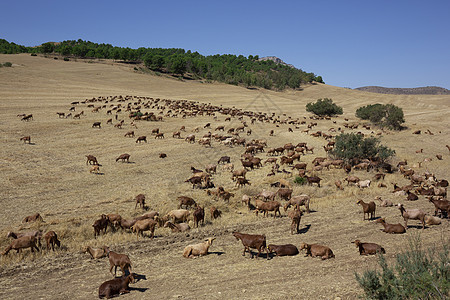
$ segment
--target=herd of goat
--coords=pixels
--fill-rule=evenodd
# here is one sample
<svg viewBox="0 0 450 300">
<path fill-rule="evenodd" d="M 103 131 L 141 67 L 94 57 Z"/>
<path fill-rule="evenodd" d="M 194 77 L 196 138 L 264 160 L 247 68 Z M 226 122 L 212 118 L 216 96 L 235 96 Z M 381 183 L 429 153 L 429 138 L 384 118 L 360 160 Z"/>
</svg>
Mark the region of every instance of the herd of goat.
<svg viewBox="0 0 450 300">
<path fill-rule="evenodd" d="M 384 182 L 385 174 L 397 172 L 409 180 L 411 184 L 400 187 L 394 184 L 393 193 L 404 196 L 410 201 L 418 200 L 418 195 L 425 195 L 435 207 L 434 216 L 419 209 L 406 209 L 402 203 L 397 205 L 405 224 L 388 224 L 384 218 L 376 218 L 376 204 L 373 200 L 367 203 L 362 200 L 356 201 L 363 209 L 363 220 L 374 220 L 382 225 L 385 233 L 406 233 L 408 220 L 420 220 L 423 229 L 428 225 L 438 225 L 450 214 L 450 202 L 446 200 L 448 181 L 428 172 L 417 174 L 414 169 L 409 168 L 406 159 L 395 166 L 386 162 L 354 159 L 349 161 L 316 156 L 309 165 L 299 159 L 304 155 L 314 155 L 315 148 L 304 142 L 289 143 L 269 148 L 265 139 L 248 139 L 240 135 L 252 136 L 251 125 L 260 122 L 288 125 L 288 132 L 306 127 L 302 132 L 324 140 L 326 154 L 335 146 L 333 133 L 342 132 L 342 128 L 330 128 L 328 132 L 321 131 L 311 132 L 321 119 L 316 117 L 294 119 L 273 114 L 249 111 L 184 100 L 155 99 L 147 97 L 125 96 L 110 96 L 72 102 L 68 114 L 57 112 L 59 118 L 80 118 L 86 115 L 84 111 L 74 114 L 81 106 L 95 114 L 105 109 L 107 116 L 116 115 L 107 120 L 105 124 L 113 124 L 113 119 L 118 122 L 113 126 L 120 129 L 125 125 L 125 120 L 119 120 L 120 113 L 127 113 L 132 127 L 137 128 L 137 122 L 148 121 L 159 122 L 167 118 L 188 118 L 198 116 L 210 116 L 216 121 L 221 114 L 228 121 L 237 120 L 240 125 L 228 128 L 225 135 L 225 126 L 220 125 L 213 128 L 211 123 L 195 127 L 191 133 L 182 138 L 187 129 L 183 125 L 171 135 L 173 139 L 184 141 L 189 144 L 197 143 L 206 148 L 212 148 L 215 143 L 229 147 L 243 147 L 243 152 L 239 161 L 234 161 L 227 155 L 221 156 L 217 162 L 204 166 L 204 171 L 191 166 L 192 176 L 184 181 L 192 185 L 192 189 L 204 189 L 210 198 L 227 203 L 236 196 L 231 190 L 227 191 L 223 186 L 216 187 L 214 177 L 218 172 L 229 173 L 236 190 L 253 183 L 248 179 L 248 173 L 271 164 L 271 171 L 265 176 L 286 175 L 269 185 L 277 190 L 263 189 L 256 195 L 242 195 L 242 203 L 257 216 L 261 212 L 265 217 L 272 213 L 274 218 L 281 215 L 281 206 L 290 218 L 290 234 L 300 233 L 300 220 L 304 212 L 310 213 L 311 196 L 304 194 L 294 195 L 293 182 L 286 178 L 294 176 L 302 177 L 309 186 L 315 184 L 321 189 L 321 179 L 315 174 L 332 169 L 342 169 L 346 177 L 333 182 L 337 189 L 342 190 L 352 184 L 363 190 L 369 188 L 374 181 L 378 181 L 378 188 L 388 188 Z M 156 227 L 170 228 L 172 232 L 187 232 L 193 227 L 204 226 L 206 209 L 189 196 L 178 196 L 179 207 L 163 214 L 153 210 L 128 220 L 117 214 L 102 214 L 93 224 L 94 237 L 106 232 L 109 227 L 115 230 L 126 230 L 136 234 L 137 240 L 148 230 L 150 239 L 154 237 Z M 264 251 L 268 260 L 274 252 L 276 256 L 295 255 L 304 250 L 307 255 L 324 259 L 335 258 L 332 250 L 324 245 L 302 243 L 299 248 L 292 244 L 279 245 L 267 244 L 265 235 L 233 232 L 233 236 L 244 245 L 243 256 L 247 252 L 253 257 L 252 248 L 257 250 L 256 258 Z M 117 266 L 122 270 L 123 276 L 103 283 L 99 289 L 99 297 L 109 298 L 114 295 L 129 292 L 129 284 L 135 281 L 136 274 L 131 273 L 131 259 L 126 255 L 110 251 L 108 247 L 95 248 L 88 246 L 83 250 L 95 259 L 109 257 L 111 275 L 115 277 Z M 11 249 L 20 252 L 23 248 L 39 251 L 42 236 L 47 243 L 47 250 L 61 245 L 55 232 L 35 232 L 7 233 L 13 240 L 2 254 L 6 256 Z M 209 238 L 203 242 L 186 246 L 181 254 L 187 258 L 206 255 L 215 238 Z M 385 252 L 385 248 L 377 244 L 354 240 L 361 256 Z M 90 172 L 99 174 L 101 165 L 94 155 L 88 154 L 86 158 L 86 165 L 90 165 Z M 148 210 L 144 193 L 135 196 L 135 209 Z M 374 171 L 373 179 L 359 179 L 352 170 Z M 211 221 L 219 218 L 223 213 L 213 205 L 209 210 Z M 150 133 L 156 139 L 165 139 L 164 133 L 157 128 Z M 377 197 L 381 207 L 395 206 L 390 200 Z M 23 219 L 24 223 L 44 220 L 37 214 Z M 116 161 L 129 162 L 131 154 L 125 153 L 117 156 Z M 147 143 L 147 135 L 137 136 L 135 143 Z M 344 123 L 343 127 L 357 131 L 359 125 Z M 18 115 L 25 121 L 33 121 L 33 115 Z M 101 129 L 102 122 L 96 120 L 91 127 Z M 123 135 L 127 138 L 136 138 L 133 130 Z M 20 140 L 31 143 L 31 136 L 24 136 Z M 202 129 L 209 131 L 201 137 L 197 136 Z M 167 158 L 166 153 L 160 153 L 159 158 Z M 263 160 L 259 156 L 264 154 L 267 158 Z M 275 133 L 271 129 L 269 137 Z M 365 129 L 371 128 L 364 124 Z M 443 159 L 441 154 L 437 159 Z"/>
</svg>

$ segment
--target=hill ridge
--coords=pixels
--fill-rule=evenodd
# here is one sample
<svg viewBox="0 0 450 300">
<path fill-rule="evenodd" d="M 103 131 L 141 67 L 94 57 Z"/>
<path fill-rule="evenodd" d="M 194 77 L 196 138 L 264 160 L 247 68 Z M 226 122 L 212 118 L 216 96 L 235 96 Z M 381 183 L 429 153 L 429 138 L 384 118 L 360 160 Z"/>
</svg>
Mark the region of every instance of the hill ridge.
<svg viewBox="0 0 450 300">
<path fill-rule="evenodd" d="M 386 94 L 395 94 L 399 95 L 403 94 L 410 95 L 450 95 L 450 90 L 441 87 L 435 86 L 431 86 L 411 88 L 389 88 L 378 86 L 366 86 L 357 88 L 353 89 L 368 92 Z"/>
</svg>

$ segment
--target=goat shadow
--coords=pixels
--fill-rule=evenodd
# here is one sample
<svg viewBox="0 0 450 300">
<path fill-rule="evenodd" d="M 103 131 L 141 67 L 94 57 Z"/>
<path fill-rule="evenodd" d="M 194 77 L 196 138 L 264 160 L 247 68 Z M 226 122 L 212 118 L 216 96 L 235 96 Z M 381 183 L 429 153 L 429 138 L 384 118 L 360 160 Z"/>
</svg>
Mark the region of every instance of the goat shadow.
<svg viewBox="0 0 450 300">
<path fill-rule="evenodd" d="M 133 287 L 129 287 L 127 288 L 131 291 L 137 291 L 142 292 L 142 293 L 147 291 L 149 289 L 147 288 L 141 288 Z"/>
<path fill-rule="evenodd" d="M 208 252 L 208 254 L 214 254 L 218 256 L 225 254 L 225 252 L 221 251 L 215 251 L 211 252 Z"/>
<path fill-rule="evenodd" d="M 147 280 L 146 275 L 145 275 L 134 273 L 135 277 L 134 275 L 135 279 L 135 282 L 138 282 L 142 280 Z"/>
<path fill-rule="evenodd" d="M 32 142 L 28 143 L 25 144 L 32 145 L 36 145 L 36 143 Z"/>
<path fill-rule="evenodd" d="M 407 229 L 412 228 L 418 229 L 422 229 L 424 227 L 421 225 L 409 225 L 408 224 Z M 425 225 L 425 229 L 430 227 L 426 226 Z"/>
<path fill-rule="evenodd" d="M 369 221 L 377 221 L 375 220 L 381 219 L 381 216 L 379 216 L 377 217 L 369 218 Z"/>
<path fill-rule="evenodd" d="M 249 259 L 259 259 L 257 258 L 272 259 L 275 255 L 275 253 L 269 253 L 269 254 L 266 252 L 265 251 L 260 253 L 259 257 L 257 257 L 258 253 L 259 252 L 254 252 L 250 250 L 251 256 L 250 255 Z"/>
<path fill-rule="evenodd" d="M 105 175 L 105 173 L 101 172 L 97 172 L 99 173 L 94 173 L 92 174 L 99 175 Z"/>
<path fill-rule="evenodd" d="M 311 226 L 311 224 L 307 224 L 306 226 L 305 224 L 305 227 L 300 229 L 297 233 L 298 234 L 303 234 L 308 232 Z"/>
</svg>

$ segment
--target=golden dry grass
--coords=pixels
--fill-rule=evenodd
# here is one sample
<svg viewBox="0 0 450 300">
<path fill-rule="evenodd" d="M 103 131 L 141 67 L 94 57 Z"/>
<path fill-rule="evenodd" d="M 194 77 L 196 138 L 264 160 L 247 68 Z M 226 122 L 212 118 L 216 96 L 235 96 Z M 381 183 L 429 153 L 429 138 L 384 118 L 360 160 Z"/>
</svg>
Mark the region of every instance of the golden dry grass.
<svg viewBox="0 0 450 300">
<path fill-rule="evenodd" d="M 407 159 L 410 165 L 430 156 L 434 160 L 424 164 L 417 172 L 431 171 L 439 178 L 448 178 L 449 152 L 445 147 L 450 137 L 448 119 L 450 104 L 450 96 L 414 96 L 373 94 L 324 85 L 310 85 L 299 91 L 277 92 L 247 89 L 223 84 L 208 84 L 195 81 L 189 82 L 137 73 L 132 68 L 107 61 L 95 63 L 56 60 L 22 55 L 0 55 L 0 61 L 12 61 L 14 67 L 0 69 L 0 114 L 1 152 L 0 163 L 1 189 L 0 248 L 6 248 L 6 231 L 30 228 L 57 231 L 64 248 L 54 253 L 43 252 L 33 255 L 26 251 L 20 255 L 12 252 L 0 260 L 1 298 L 47 297 L 51 294 L 66 298 L 91 298 L 96 295 L 98 286 L 109 277 L 107 260 L 91 261 L 86 254 L 79 253 L 84 245 L 98 246 L 109 245 L 112 249 L 129 254 L 135 266 L 134 271 L 148 277 L 132 286 L 148 290 L 134 291 L 124 299 L 148 298 L 152 294 L 164 300 L 175 297 L 191 299 L 230 299 L 335 298 L 356 298 L 361 291 L 355 282 L 353 272 L 375 266 L 376 258 L 359 256 L 351 241 L 357 239 L 383 244 L 389 260 L 406 245 L 407 237 L 422 231 L 412 227 L 404 236 L 388 235 L 379 231 L 381 225 L 362 220 L 362 209 L 355 204 L 357 198 L 370 200 L 379 195 L 400 203 L 432 212 L 434 207 L 422 197 L 414 203 L 405 202 L 405 197 L 391 196 L 392 183 L 403 185 L 409 182 L 398 174 L 386 175 L 387 189 L 372 188 L 362 191 L 355 187 L 345 187 L 344 191 L 336 191 L 334 180 L 346 177 L 342 170 L 323 171 L 316 174 L 323 178 L 323 187 L 296 186 L 293 194 L 307 193 L 312 197 L 311 208 L 316 211 L 302 218 L 303 234 L 290 236 L 288 217 L 264 219 L 248 212 L 240 202 L 243 193 L 256 194 L 277 178 L 264 177 L 270 170 L 270 165 L 249 173 L 250 187 L 236 190 L 228 172 L 219 171 L 214 177 L 215 186 L 222 185 L 236 194 L 230 204 L 212 201 L 203 190 L 194 190 L 184 181 L 191 175 L 190 166 L 202 169 L 223 155 L 229 155 L 238 167 L 242 147 L 229 148 L 214 142 L 211 150 L 170 137 L 183 124 L 187 129 L 185 136 L 198 126 L 203 129 L 195 136 L 201 136 L 208 131 L 202 126 L 211 121 L 213 130 L 216 126 L 237 127 L 240 121 L 225 122 L 221 115 L 216 122 L 210 117 L 182 118 L 165 118 L 163 122 L 137 122 L 136 136 L 147 135 L 148 144 L 136 144 L 135 139 L 122 136 L 131 129 L 126 112 L 119 115 L 126 122 L 122 130 L 106 124 L 106 109 L 94 114 L 85 107 L 77 107 L 77 113 L 83 108 L 87 115 L 79 120 L 58 118 L 56 112 L 67 112 L 71 102 L 99 96 L 130 95 L 167 99 L 185 99 L 250 110 L 274 113 L 282 117 L 304 118 L 306 103 L 327 96 L 344 108 L 344 116 L 333 121 L 321 121 L 314 131 L 343 126 L 345 116 L 355 123 L 354 112 L 359 106 L 376 103 L 392 103 L 404 108 L 408 131 L 383 133 L 381 141 L 398 152 L 395 161 Z M 163 214 L 177 207 L 176 196 L 188 195 L 207 208 L 206 225 L 186 234 L 173 234 L 167 229 L 157 228 L 155 240 L 139 239 L 129 233 L 111 232 L 94 240 L 91 225 L 101 213 L 118 213 L 127 219 L 143 212 L 134 208 L 133 197 L 140 193 L 146 194 L 149 207 Z M 241 256 L 242 246 L 230 235 L 233 230 L 266 234 L 269 243 L 322 243 L 332 247 L 337 259 L 321 261 L 301 256 L 296 257 L 252 260 Z M 304 141 L 316 148 L 316 155 L 309 154 L 301 159 L 310 163 L 315 156 L 326 156 L 322 148 L 326 141 L 306 135 L 299 129 L 289 134 L 288 125 L 258 124 L 250 125 L 253 131 L 251 138 L 266 138 L 270 147 Z M 181 255 L 183 247 L 211 235 L 218 237 L 210 250 L 213 254 L 200 259 L 186 260 Z M 426 244 L 439 243 L 449 232 L 448 219 L 440 226 L 428 228 L 420 235 Z M 402 222 L 397 208 L 378 208 L 376 215 L 386 217 L 388 222 Z M 95 155 L 101 164 L 102 175 L 90 174 L 85 158 L 87 154 Z M 23 226 L 20 220 L 36 212 L 40 212 L 46 223 Z M 223 217 L 211 222 L 208 213 L 211 204 L 223 211 Z M 160 128 L 167 138 L 157 141 L 150 135 L 153 128 Z M 121 153 L 129 153 L 131 163 L 114 162 Z M 35 120 L 28 122 L 21 121 L 17 114 L 32 113 Z M 356 175 L 362 179 L 372 179 L 373 172 L 356 171 Z M 413 135 L 412 130 L 431 130 L 434 134 Z M 33 143 L 29 146 L 18 139 L 29 134 Z M 95 121 L 102 121 L 102 129 L 90 128 Z M 168 157 L 162 160 L 157 156 L 163 151 Z M 438 161 L 434 154 L 443 154 L 444 160 Z M 272 128 L 276 132 L 272 138 L 267 135 Z M 422 148 L 424 153 L 417 155 L 416 150 Z M 265 160 L 265 153 L 257 155 Z"/>
</svg>

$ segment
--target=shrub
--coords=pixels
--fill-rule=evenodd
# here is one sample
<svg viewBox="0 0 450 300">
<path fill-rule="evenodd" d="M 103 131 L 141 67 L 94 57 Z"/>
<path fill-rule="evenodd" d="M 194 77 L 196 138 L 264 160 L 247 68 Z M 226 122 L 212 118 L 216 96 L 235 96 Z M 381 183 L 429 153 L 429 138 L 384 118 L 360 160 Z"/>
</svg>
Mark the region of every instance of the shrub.
<svg viewBox="0 0 450 300">
<path fill-rule="evenodd" d="M 6 62 L 2 65 L 5 67 L 12 67 L 12 63 L 10 62 Z"/>
<path fill-rule="evenodd" d="M 395 151 L 383 145 L 380 145 L 380 141 L 376 138 L 373 137 L 365 138 L 362 135 L 353 133 L 343 133 L 336 137 L 336 143 L 334 149 L 329 153 L 336 158 L 345 160 L 346 162 L 350 162 L 354 159 L 368 159 L 374 161 L 380 161 L 384 162 L 389 158 L 395 155 Z"/>
<path fill-rule="evenodd" d="M 65 61 L 69 61 L 70 59 L 68 57 L 64 57 L 63 61 L 64 60 Z"/>
<path fill-rule="evenodd" d="M 343 109 L 337 105 L 333 103 L 332 99 L 326 98 L 322 99 L 319 99 L 314 103 L 311 102 L 306 105 L 306 110 L 307 112 L 311 112 L 319 116 L 331 116 L 341 114 L 343 114 Z"/>
<path fill-rule="evenodd" d="M 381 272 L 374 270 L 370 270 L 366 271 L 361 275 L 355 272 L 356 280 L 363 289 L 367 299 L 445 299 L 450 291 L 450 271 L 449 248 L 448 241 L 443 243 L 443 247 L 439 251 L 434 247 L 429 248 L 427 251 L 423 250 L 420 239 L 417 235 L 409 240 L 409 249 L 403 253 L 396 255 L 396 261 L 393 267 L 389 267 L 383 255 L 379 254 L 378 259 L 378 263 L 381 268 Z"/>
<path fill-rule="evenodd" d="M 403 110 L 400 108 L 392 104 L 382 105 L 384 104 L 373 104 L 358 108 L 355 113 L 356 117 L 364 120 L 368 120 L 377 125 L 382 127 L 386 127 L 398 130 L 402 128 L 401 124 L 405 122 L 404 117 Z"/>
<path fill-rule="evenodd" d="M 296 176 L 294 180 L 294 183 L 301 185 L 307 184 L 305 183 L 307 182 L 306 178 L 298 176 Z"/>
</svg>

